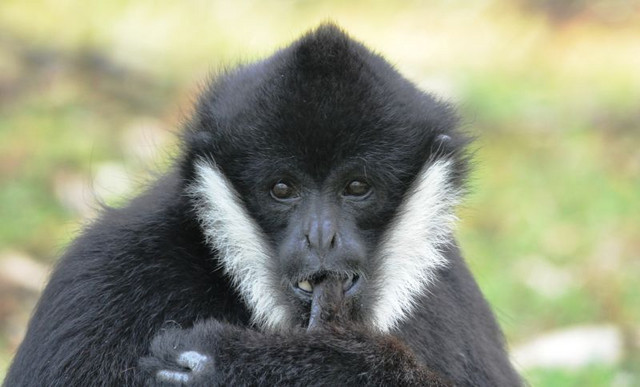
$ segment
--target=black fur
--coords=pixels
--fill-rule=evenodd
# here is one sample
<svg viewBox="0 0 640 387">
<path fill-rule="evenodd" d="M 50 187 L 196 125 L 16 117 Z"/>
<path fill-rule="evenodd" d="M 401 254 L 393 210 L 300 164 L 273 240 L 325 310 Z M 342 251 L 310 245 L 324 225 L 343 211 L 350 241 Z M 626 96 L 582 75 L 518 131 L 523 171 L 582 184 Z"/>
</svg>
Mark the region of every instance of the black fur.
<svg viewBox="0 0 640 387">
<path fill-rule="evenodd" d="M 186 371 L 176 366 L 176 358 L 186 350 L 197 351 L 211 356 L 208 366 L 197 372 L 187 371 L 191 378 L 188 386 L 235 385 L 252 385 L 271 386 L 275 385 L 373 386 L 385 385 L 390 386 L 447 386 L 451 384 L 438 375 L 420 366 L 416 358 L 406 346 L 392 336 L 373 335 L 365 331 L 335 327 L 329 330 L 312 333 L 295 332 L 287 334 L 267 334 L 213 321 L 196 325 L 192 330 L 170 330 L 157 337 L 153 342 L 151 351 L 156 356 L 143 359 L 142 366 L 151 371 L 152 375 L 161 370 L 171 370 Z M 154 380 L 153 385 L 176 385 L 173 383 L 166 383 Z"/>
<path fill-rule="evenodd" d="M 163 384 L 156 377 L 161 370 L 175 370 L 189 376 L 188 385 L 430 385 L 511 386 L 522 384 L 505 354 L 503 338 L 493 316 L 453 242 L 444 247 L 449 266 L 439 269 L 436 281 L 419 300 L 419 307 L 391 333 L 377 333 L 366 320 L 374 291 L 365 287 L 350 305 L 339 310 L 347 315 L 318 329 L 305 332 L 302 328 L 310 319 L 307 311 L 293 317 L 295 325 L 286 332 L 263 332 L 251 324 L 251 312 L 223 269 L 219 253 L 206 244 L 188 189 L 194 178 L 196 160 L 213 160 L 231 182 L 247 210 L 274 247 L 282 244 L 294 217 L 265 194 L 277 175 L 300 172 L 310 186 L 331 180 L 333 175 L 359 170 L 376 188 L 374 202 L 352 202 L 336 216 L 352 221 L 357 232 L 352 238 L 364 246 L 361 273 L 370 275 L 376 262 L 369 260 L 414 178 L 425 164 L 446 157 L 454 162 L 451 184 L 461 188 L 468 168 L 464 150 L 467 140 L 456 128 L 457 119 L 452 107 L 420 91 L 383 60 L 330 24 L 325 25 L 265 60 L 220 75 L 203 94 L 184 135 L 183 152 L 172 171 L 123 209 L 109 209 L 79 236 L 59 262 L 31 320 L 27 334 L 6 377 L 5 386 L 54 386 Z M 178 360 L 184 351 L 196 351 L 207 359 L 195 366 Z M 278 275 L 298 270 L 289 263 Z"/>
</svg>

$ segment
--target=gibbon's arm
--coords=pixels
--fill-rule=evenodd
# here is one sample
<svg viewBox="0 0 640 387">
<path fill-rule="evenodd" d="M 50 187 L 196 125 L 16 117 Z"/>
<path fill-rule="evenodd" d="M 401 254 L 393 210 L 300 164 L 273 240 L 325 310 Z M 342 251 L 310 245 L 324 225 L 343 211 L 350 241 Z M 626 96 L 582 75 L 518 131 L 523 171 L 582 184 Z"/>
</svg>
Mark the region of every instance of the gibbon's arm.
<svg viewBox="0 0 640 387">
<path fill-rule="evenodd" d="M 267 334 L 210 320 L 187 330 L 172 329 L 161 333 L 154 340 L 151 347 L 151 356 L 141 359 L 141 369 L 148 374 L 150 386 L 163 386 L 257 385 L 261 386 L 284 385 L 312 386 L 316 385 L 419 386 L 445 386 L 452 385 L 436 374 L 421 366 L 408 348 L 397 339 L 389 335 L 375 335 L 361 330 L 336 327 L 312 331 L 283 334 Z"/>
</svg>

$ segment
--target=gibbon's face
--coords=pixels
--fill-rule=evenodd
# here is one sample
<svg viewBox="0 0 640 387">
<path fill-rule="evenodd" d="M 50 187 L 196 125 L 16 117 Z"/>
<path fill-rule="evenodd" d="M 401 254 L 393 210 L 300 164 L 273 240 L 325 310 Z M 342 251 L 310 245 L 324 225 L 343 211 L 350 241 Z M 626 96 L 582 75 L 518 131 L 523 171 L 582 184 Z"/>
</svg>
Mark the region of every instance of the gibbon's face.
<svg viewBox="0 0 640 387">
<path fill-rule="evenodd" d="M 201 97 L 194 119 L 188 127 L 186 165 L 192 180 L 188 189 L 208 242 L 251 310 L 255 323 L 266 329 L 316 328 L 334 320 L 356 321 L 386 332 L 411 313 L 416 297 L 420 296 L 445 262 L 440 248 L 451 241 L 454 205 L 458 202 L 465 161 L 461 155 L 464 140 L 453 129 L 457 118 L 449 106 L 416 89 L 381 58 L 331 27 L 317 30 L 264 61 L 242 67 L 219 77 Z M 332 34 L 331 45 L 320 34 Z"/>
</svg>

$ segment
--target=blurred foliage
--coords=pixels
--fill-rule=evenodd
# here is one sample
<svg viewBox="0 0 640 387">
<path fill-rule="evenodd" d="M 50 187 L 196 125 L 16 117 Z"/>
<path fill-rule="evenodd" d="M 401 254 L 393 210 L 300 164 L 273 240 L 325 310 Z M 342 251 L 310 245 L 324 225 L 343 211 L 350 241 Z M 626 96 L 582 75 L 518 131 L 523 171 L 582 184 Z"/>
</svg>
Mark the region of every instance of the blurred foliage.
<svg viewBox="0 0 640 387">
<path fill-rule="evenodd" d="M 475 149 L 477 165 L 469 198 L 461 211 L 460 240 L 472 269 L 492 305 L 512 346 L 559 327 L 583 324 L 614 323 L 625 337 L 625 354 L 620 363 L 575 369 L 536 369 L 525 374 L 533 385 L 566 386 L 640 385 L 640 291 L 636 283 L 640 270 L 640 49 L 640 1 L 614 1 L 486 0 L 472 3 L 437 1 L 318 1 L 138 1 L 4 0 L 0 5 L 0 257 L 18 251 L 48 266 L 77 232 L 81 223 L 92 218 L 102 203 L 119 204 L 166 166 L 175 152 L 175 136 L 203 82 L 217 69 L 263 56 L 325 20 L 334 20 L 357 38 L 385 55 L 399 70 L 424 88 L 459 103 L 467 130 L 479 136 Z M 13 290 L 0 299 L 0 369 L 4 369 L 17 345 L 33 302 Z"/>
</svg>

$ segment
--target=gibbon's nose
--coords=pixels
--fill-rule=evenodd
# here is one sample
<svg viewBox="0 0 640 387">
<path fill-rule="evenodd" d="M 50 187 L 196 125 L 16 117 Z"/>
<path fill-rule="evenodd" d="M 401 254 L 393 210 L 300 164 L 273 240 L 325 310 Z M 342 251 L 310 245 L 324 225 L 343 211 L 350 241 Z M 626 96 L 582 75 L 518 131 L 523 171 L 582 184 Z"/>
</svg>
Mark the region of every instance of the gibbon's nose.
<svg viewBox="0 0 640 387">
<path fill-rule="evenodd" d="M 313 219 L 310 223 L 305 236 L 309 248 L 317 250 L 320 252 L 326 252 L 336 247 L 338 243 L 338 237 L 334 221 L 330 219 L 320 217 L 320 219 Z"/>
</svg>

